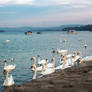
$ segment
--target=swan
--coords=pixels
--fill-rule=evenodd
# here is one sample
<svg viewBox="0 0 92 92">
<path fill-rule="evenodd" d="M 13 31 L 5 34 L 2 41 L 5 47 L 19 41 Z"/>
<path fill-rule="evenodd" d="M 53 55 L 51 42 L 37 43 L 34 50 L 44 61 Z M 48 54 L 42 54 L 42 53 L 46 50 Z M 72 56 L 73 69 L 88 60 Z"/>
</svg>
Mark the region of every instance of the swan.
<svg viewBox="0 0 92 92">
<path fill-rule="evenodd" d="M 47 66 L 43 63 L 38 66 L 40 67 L 36 67 L 36 71 L 44 71 L 46 67 Z M 30 59 L 34 61 L 34 63 L 33 65 L 36 65 L 36 58 L 34 57 Z M 47 59 L 46 60 L 47 62 Z"/>
<path fill-rule="evenodd" d="M 48 69 L 48 59 L 45 59 L 46 63 L 39 64 L 41 65 L 35 69 L 37 69 L 37 71 L 44 71 L 47 67 Z"/>
<path fill-rule="evenodd" d="M 78 59 L 82 58 L 78 55 L 76 55 L 76 56 L 72 54 L 67 55 L 65 58 L 65 56 L 60 60 L 64 63 L 63 64 L 56 67 L 55 70 L 62 69 L 64 69 L 70 67 L 74 65 L 74 61 L 75 63 Z"/>
<path fill-rule="evenodd" d="M 67 40 L 65 39 L 63 41 L 65 44 Z"/>
<path fill-rule="evenodd" d="M 41 65 L 41 66 L 36 68 L 38 72 L 39 71 L 42 71 L 42 67 L 45 68 L 43 70 L 45 70 L 49 68 L 52 68 L 55 63 L 54 61 L 53 63 L 53 59 L 51 63 L 48 63 L 48 59 L 46 59 L 46 64 Z"/>
<path fill-rule="evenodd" d="M 37 74 L 36 65 L 36 58 L 34 57 L 30 59 L 34 61 L 34 62 L 32 66 L 31 67 L 31 68 L 33 72 L 33 79 L 36 79 Z"/>
<path fill-rule="evenodd" d="M 87 62 L 87 61 L 91 61 L 92 60 L 92 56 L 88 56 L 83 58 L 80 60 L 80 63 Z"/>
<path fill-rule="evenodd" d="M 15 69 L 16 65 L 7 65 L 7 61 L 5 59 L 4 62 L 4 70 L 6 70 L 10 71 Z"/>
<path fill-rule="evenodd" d="M 6 40 L 7 43 L 11 41 L 10 40 Z"/>
<path fill-rule="evenodd" d="M 56 71 L 55 70 L 54 68 L 55 66 L 55 58 L 51 58 L 53 59 L 51 60 L 53 63 L 53 67 L 52 68 L 48 68 L 44 71 L 41 72 L 42 75 L 45 75 L 50 74 Z"/>
<path fill-rule="evenodd" d="M 14 60 L 14 58 L 11 58 L 11 62 L 15 61 Z"/>
<path fill-rule="evenodd" d="M 67 50 L 60 50 L 60 48 L 58 48 L 57 53 L 59 54 L 63 54 L 61 53 L 66 54 L 67 54 Z"/>
<path fill-rule="evenodd" d="M 38 55 L 38 65 L 40 66 L 42 64 L 46 64 L 46 60 L 44 59 L 45 60 L 40 60 L 40 55 Z"/>
<path fill-rule="evenodd" d="M 5 70 L 6 74 L 6 78 L 3 84 L 3 86 L 10 86 L 14 85 L 13 75 L 12 77 L 12 75 L 8 76 L 9 74 L 8 75 L 9 71 L 7 70 Z"/>
<path fill-rule="evenodd" d="M 86 49 L 87 48 L 87 44 L 85 40 L 84 48 Z"/>
</svg>

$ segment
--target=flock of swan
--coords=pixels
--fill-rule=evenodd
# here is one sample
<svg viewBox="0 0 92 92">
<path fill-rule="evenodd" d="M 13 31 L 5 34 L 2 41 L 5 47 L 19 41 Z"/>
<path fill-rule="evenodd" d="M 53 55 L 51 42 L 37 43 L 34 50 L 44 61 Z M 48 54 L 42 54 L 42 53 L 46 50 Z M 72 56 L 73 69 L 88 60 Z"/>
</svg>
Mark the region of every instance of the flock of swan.
<svg viewBox="0 0 92 92">
<path fill-rule="evenodd" d="M 90 60 L 92 60 L 92 56 L 82 58 L 82 53 L 78 51 L 79 52 L 75 52 L 71 54 L 70 53 L 69 55 L 67 50 L 62 50 L 58 49 L 57 52 L 58 55 L 59 53 L 60 59 L 60 63 L 61 61 L 60 65 L 56 66 L 56 61 L 55 57 L 52 57 L 51 62 L 49 62 L 49 60 L 47 58 L 43 60 L 40 59 L 40 55 L 37 56 L 37 59 L 36 57 L 32 57 L 31 60 L 33 63 L 34 64 L 30 67 L 33 73 L 33 79 L 36 79 L 37 77 L 37 72 L 40 72 L 41 75 L 45 75 L 53 73 L 57 70 L 59 69 L 63 69 L 74 66 L 75 64 L 79 65 L 77 64 Z M 16 65 L 7 65 L 7 60 L 4 60 L 4 66 L 5 80 L 3 84 L 3 86 L 10 86 L 14 85 L 14 80 L 12 74 L 10 74 L 11 71 L 15 69 Z M 13 58 L 12 57 L 11 61 L 15 60 Z M 54 53 L 56 52 L 54 49 L 53 53 Z M 80 62 L 77 62 L 78 61 Z"/>
</svg>

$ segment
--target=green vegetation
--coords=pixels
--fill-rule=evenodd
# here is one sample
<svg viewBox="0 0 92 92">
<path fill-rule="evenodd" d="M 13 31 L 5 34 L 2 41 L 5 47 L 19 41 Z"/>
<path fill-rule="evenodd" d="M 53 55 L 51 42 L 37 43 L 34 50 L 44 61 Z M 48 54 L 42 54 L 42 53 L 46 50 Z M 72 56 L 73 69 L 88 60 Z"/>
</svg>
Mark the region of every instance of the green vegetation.
<svg viewBox="0 0 92 92">
<path fill-rule="evenodd" d="M 6 32 L 4 30 L 0 30 L 0 32 Z"/>
<path fill-rule="evenodd" d="M 64 31 L 74 30 L 79 31 L 92 31 L 92 25 L 87 25 L 83 26 L 73 27 L 67 27 L 61 30 Z"/>
</svg>

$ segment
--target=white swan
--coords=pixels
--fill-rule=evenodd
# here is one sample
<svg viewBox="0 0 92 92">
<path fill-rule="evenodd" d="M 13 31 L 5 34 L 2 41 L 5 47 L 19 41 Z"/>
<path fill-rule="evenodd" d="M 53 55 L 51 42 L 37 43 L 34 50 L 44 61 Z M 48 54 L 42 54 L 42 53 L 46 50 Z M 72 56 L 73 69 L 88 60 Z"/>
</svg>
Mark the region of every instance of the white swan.
<svg viewBox="0 0 92 92">
<path fill-rule="evenodd" d="M 88 56 L 83 58 L 80 60 L 80 63 L 87 62 L 87 61 L 91 61 L 92 60 L 92 56 Z"/>
<path fill-rule="evenodd" d="M 14 60 L 14 58 L 9 59 L 11 60 L 12 63 Z"/>
<path fill-rule="evenodd" d="M 10 86 L 14 85 L 14 84 L 13 76 L 12 75 L 8 76 L 9 71 L 7 70 L 5 70 L 6 74 L 6 78 L 3 84 L 3 86 Z"/>
<path fill-rule="evenodd" d="M 64 69 L 70 67 L 74 65 L 74 61 L 75 62 L 82 57 L 78 56 L 80 55 L 72 56 L 72 54 L 70 54 L 66 56 L 67 60 L 66 58 L 66 62 L 61 65 L 58 66 L 54 69 L 56 70 L 60 69 Z M 65 62 L 63 60 L 62 58 L 62 62 Z"/>
<path fill-rule="evenodd" d="M 37 71 L 42 71 L 46 69 L 47 67 L 48 69 L 48 59 L 45 59 L 46 62 L 45 63 L 41 63 L 39 67 L 36 68 Z M 42 68 L 43 68 L 43 69 L 42 70 Z"/>
<path fill-rule="evenodd" d="M 53 59 L 51 60 L 53 63 L 53 67 L 52 68 L 48 68 L 44 71 L 40 73 L 43 75 L 45 75 L 50 74 L 54 72 L 55 72 L 55 67 L 54 69 L 55 63 L 55 58 L 51 58 Z"/>
<path fill-rule="evenodd" d="M 33 79 L 36 79 L 37 75 L 36 64 L 36 58 L 34 57 L 30 59 L 34 61 L 34 62 L 32 66 L 31 67 L 31 68 L 33 72 Z"/>
<path fill-rule="evenodd" d="M 16 65 L 7 65 L 7 61 L 5 59 L 4 62 L 4 70 L 6 70 L 10 71 L 15 69 Z"/>
<path fill-rule="evenodd" d="M 86 49 L 87 48 L 87 44 L 85 40 L 84 48 Z"/>
<path fill-rule="evenodd" d="M 11 41 L 10 40 L 6 40 L 7 43 Z"/>
<path fill-rule="evenodd" d="M 68 41 L 64 38 L 63 42 L 66 43 Z"/>
<path fill-rule="evenodd" d="M 51 63 L 48 63 L 48 59 L 45 59 L 46 61 L 47 62 L 42 65 L 41 63 L 39 68 L 38 66 L 36 69 L 38 71 L 42 71 L 42 66 L 44 69 L 45 70 L 49 68 L 52 68 L 53 66 L 53 62 L 54 64 L 53 59 Z"/>
<path fill-rule="evenodd" d="M 40 62 L 39 67 L 36 67 L 36 71 L 44 71 L 46 67 L 46 64 L 42 63 L 41 64 Z M 34 63 L 33 65 L 36 65 L 36 58 L 34 57 L 30 59 L 34 61 Z"/>
<path fill-rule="evenodd" d="M 56 58 L 52 58 L 51 63 L 49 63 L 47 64 L 47 68 L 53 68 L 55 65 L 55 60 L 52 60 Z"/>
<path fill-rule="evenodd" d="M 61 53 L 66 54 L 67 54 L 67 50 L 60 50 L 60 47 L 57 51 L 58 54 L 63 54 Z"/>
<path fill-rule="evenodd" d="M 46 64 L 46 60 L 40 60 L 40 55 L 38 55 L 38 65 L 40 66 L 42 64 Z"/>
</svg>

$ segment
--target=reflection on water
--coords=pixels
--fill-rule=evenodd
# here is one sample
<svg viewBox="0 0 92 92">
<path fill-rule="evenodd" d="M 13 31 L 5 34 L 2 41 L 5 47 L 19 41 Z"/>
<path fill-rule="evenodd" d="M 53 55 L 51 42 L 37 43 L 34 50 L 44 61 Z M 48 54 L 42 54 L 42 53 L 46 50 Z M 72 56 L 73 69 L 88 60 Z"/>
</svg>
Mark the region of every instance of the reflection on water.
<svg viewBox="0 0 92 92">
<path fill-rule="evenodd" d="M 56 55 L 58 54 L 53 54 L 52 51 L 53 49 L 57 50 L 57 48 L 66 49 L 70 52 L 67 53 L 72 53 L 74 51 L 82 51 L 84 57 L 86 53 L 86 55 L 92 55 L 92 40 L 90 38 L 92 37 L 92 33 L 90 32 L 78 32 L 78 34 L 76 35 L 67 35 L 66 33 L 62 32 L 43 32 L 43 33 L 39 35 L 34 32 L 33 33 L 33 34 L 28 36 L 21 32 L 20 33 L 18 32 L 13 33 L 6 32 L 8 33 L 0 33 L 0 88 L 1 90 L 4 79 L 4 76 L 2 72 L 3 72 L 3 63 L 4 59 L 6 59 L 8 60 L 8 64 L 16 64 L 16 68 L 15 70 L 10 73 L 12 73 L 16 84 L 20 84 L 24 82 L 28 81 L 32 79 L 32 71 L 29 69 L 30 67 L 33 63 L 30 59 L 32 56 L 37 57 L 37 55 L 40 55 L 42 60 L 43 59 L 48 58 L 50 62 L 53 55 L 56 59 L 57 61 L 57 65 L 56 63 L 57 66 L 60 59 L 60 57 Z M 86 52 L 84 47 L 85 39 L 87 44 Z M 14 59 L 14 61 L 12 63 L 11 60 L 13 57 Z M 7 42 L 6 41 L 6 40 L 11 40 Z M 66 42 L 63 41 L 66 39 Z M 40 75 L 39 72 L 38 75 Z"/>
</svg>

